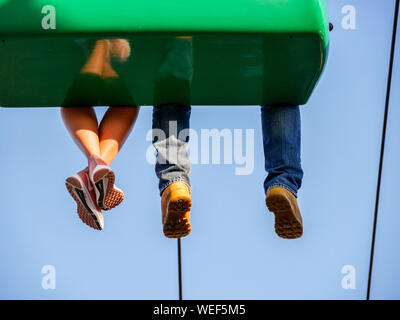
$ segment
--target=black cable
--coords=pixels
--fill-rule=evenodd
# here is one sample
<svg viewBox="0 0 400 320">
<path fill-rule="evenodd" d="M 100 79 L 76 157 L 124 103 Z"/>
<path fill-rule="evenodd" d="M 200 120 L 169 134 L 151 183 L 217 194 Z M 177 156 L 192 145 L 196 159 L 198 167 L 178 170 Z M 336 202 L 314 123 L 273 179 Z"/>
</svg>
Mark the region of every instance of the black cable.
<svg viewBox="0 0 400 320">
<path fill-rule="evenodd" d="M 178 277 L 179 295 L 179 300 L 183 300 L 182 297 L 182 270 L 181 253 L 181 240 L 179 237 L 177 241 L 178 255 Z"/>
<path fill-rule="evenodd" d="M 400 0 L 396 0 L 393 28 L 392 36 L 391 49 L 388 78 L 387 83 L 386 99 L 385 104 L 384 120 L 383 124 L 381 146 L 379 167 L 377 185 L 376 197 L 374 215 L 373 229 L 372 238 L 369 269 L 368 279 L 367 296 L 367 300 L 370 300 L 371 284 L 373 264 L 375 245 L 376 232 L 378 215 L 380 194 L 381 182 L 384 156 L 386 135 L 387 123 L 391 89 L 394 57 L 396 38 L 398 19 L 399 4 Z"/>
</svg>

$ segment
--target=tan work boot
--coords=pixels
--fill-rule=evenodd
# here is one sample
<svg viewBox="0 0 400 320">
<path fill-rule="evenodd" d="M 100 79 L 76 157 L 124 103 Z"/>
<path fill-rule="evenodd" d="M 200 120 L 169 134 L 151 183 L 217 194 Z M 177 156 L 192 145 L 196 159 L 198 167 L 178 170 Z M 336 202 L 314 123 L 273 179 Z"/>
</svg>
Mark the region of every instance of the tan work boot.
<svg viewBox="0 0 400 320">
<path fill-rule="evenodd" d="M 192 202 L 191 200 L 189 187 L 184 182 L 176 182 L 171 184 L 162 192 L 161 199 L 162 221 L 164 235 L 169 238 L 180 238 L 189 234 L 191 230 L 190 221 L 190 211 Z"/>
<path fill-rule="evenodd" d="M 266 198 L 266 204 L 269 210 L 274 213 L 275 217 L 275 230 L 278 236 L 288 239 L 293 239 L 301 237 L 303 232 L 302 222 L 302 218 L 298 206 L 296 197 L 288 190 L 284 188 L 280 187 L 273 187 L 269 189 Z"/>
</svg>

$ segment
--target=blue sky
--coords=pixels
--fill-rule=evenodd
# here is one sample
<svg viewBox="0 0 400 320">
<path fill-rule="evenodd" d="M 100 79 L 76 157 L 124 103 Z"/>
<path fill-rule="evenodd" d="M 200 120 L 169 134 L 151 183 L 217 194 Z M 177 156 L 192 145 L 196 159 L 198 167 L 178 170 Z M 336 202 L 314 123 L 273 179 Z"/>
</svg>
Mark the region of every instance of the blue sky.
<svg viewBox="0 0 400 320">
<path fill-rule="evenodd" d="M 301 239 L 288 241 L 277 237 L 273 228 L 273 216 L 265 207 L 262 183 L 264 178 L 260 115 L 259 107 L 193 107 L 190 127 L 199 132 L 203 128 L 255 129 L 255 168 L 252 175 L 235 176 L 235 165 L 193 165 L 191 176 L 193 187 L 192 234 L 182 240 L 183 294 L 185 299 L 364 299 L 366 294 L 373 219 L 393 19 L 394 0 L 376 1 L 338 0 L 330 3 L 330 21 L 336 26 L 331 35 L 330 53 L 327 66 L 319 84 L 307 105 L 302 107 L 302 159 L 305 175 L 298 199 L 304 222 L 304 234 Z M 125 191 L 126 199 L 121 205 L 105 215 L 105 229 L 100 232 L 93 231 L 80 222 L 75 211 L 75 204 L 65 189 L 64 178 L 85 167 L 85 158 L 71 140 L 62 123 L 58 108 L 38 109 L 0 109 L 0 156 L 2 168 L 0 183 L 1 204 L 0 243 L 0 299 L 178 299 L 177 242 L 162 236 L 160 204 L 154 168 L 146 160 L 146 151 L 151 143 L 144 138 L 151 127 L 151 107 L 143 107 L 135 128 L 121 152 L 112 165 L 117 177 L 117 185 Z M 393 86 L 389 115 L 387 145 L 384 163 L 371 298 L 400 298 L 400 242 L 395 238 L 400 221 L 397 208 L 396 187 L 400 177 L 400 147 L 396 139 L 399 135 L 400 49 L 399 45 L 395 59 Z M 341 27 L 342 7 L 350 4 L 356 8 L 357 26 L 355 30 L 345 30 Z M 41 285 L 43 265 L 53 265 L 56 269 L 56 290 L 44 290 Z M 356 289 L 344 290 L 340 284 L 344 276 L 341 272 L 344 265 L 354 266 L 356 273 Z M 102 116 L 106 108 L 98 108 L 98 117 Z"/>
</svg>

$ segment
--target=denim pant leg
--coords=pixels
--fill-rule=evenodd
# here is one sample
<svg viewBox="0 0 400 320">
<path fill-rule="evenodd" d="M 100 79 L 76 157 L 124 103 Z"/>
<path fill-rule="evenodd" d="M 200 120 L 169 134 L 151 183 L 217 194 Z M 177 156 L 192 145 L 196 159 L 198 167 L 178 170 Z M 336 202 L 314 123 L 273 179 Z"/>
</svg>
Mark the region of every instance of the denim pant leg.
<svg viewBox="0 0 400 320">
<path fill-rule="evenodd" d="M 265 169 L 268 173 L 264 183 L 265 194 L 267 194 L 269 188 L 276 186 L 284 187 L 290 191 L 297 197 L 297 191 L 301 186 L 303 175 L 303 171 L 301 167 L 300 149 L 301 147 L 301 126 L 300 111 L 298 106 L 261 106 L 261 115 L 264 153 L 265 159 Z"/>
<path fill-rule="evenodd" d="M 190 159 L 187 151 L 187 147 L 189 139 L 189 123 L 191 110 L 191 106 L 186 106 L 172 104 L 153 107 L 153 145 L 157 152 L 155 169 L 157 177 L 159 178 L 159 189 L 161 194 L 166 187 L 172 183 L 179 181 L 187 184 L 191 190 L 189 175 L 190 173 Z"/>
</svg>

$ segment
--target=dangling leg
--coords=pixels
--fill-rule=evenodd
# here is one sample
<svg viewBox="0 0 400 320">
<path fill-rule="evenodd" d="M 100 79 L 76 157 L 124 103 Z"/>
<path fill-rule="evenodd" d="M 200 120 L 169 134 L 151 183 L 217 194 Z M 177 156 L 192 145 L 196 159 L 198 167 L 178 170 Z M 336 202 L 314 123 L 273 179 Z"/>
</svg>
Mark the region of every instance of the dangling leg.
<svg viewBox="0 0 400 320">
<path fill-rule="evenodd" d="M 102 76 L 104 80 L 104 91 L 102 95 L 104 104 L 112 105 L 105 114 L 100 124 L 99 131 L 99 140 L 100 156 L 92 156 L 89 160 L 89 165 L 90 177 L 95 187 L 97 201 L 100 207 L 105 210 L 113 208 L 121 203 L 124 199 L 124 195 L 122 191 L 114 185 L 115 179 L 114 173 L 110 167 L 111 163 L 122 147 L 126 139 L 129 135 L 133 127 L 138 115 L 139 107 L 136 107 L 132 97 L 128 89 L 111 66 L 109 56 L 105 61 L 103 67 Z M 122 105 L 127 107 L 120 107 L 117 105 Z"/>
<path fill-rule="evenodd" d="M 75 142 L 88 159 L 92 157 L 96 157 L 100 156 L 100 149 L 97 118 L 93 106 L 101 90 L 103 66 L 108 48 L 108 42 L 104 40 L 99 40 L 95 44 L 90 56 L 69 89 L 61 110 L 61 116 L 66 127 Z M 104 228 L 104 219 L 97 203 L 96 196 L 89 177 L 89 169 L 88 167 L 76 174 L 72 175 L 66 179 L 66 185 L 67 189 L 77 204 L 77 212 L 82 221 L 91 227 L 100 230 Z"/>
<path fill-rule="evenodd" d="M 81 108 L 71 108 L 61 108 L 61 115 L 67 129 L 78 146 L 88 159 L 92 156 L 100 156 L 97 119 L 93 108 L 89 107 Z M 76 174 L 72 175 L 66 179 L 66 185 L 67 189 L 77 204 L 77 212 L 82 221 L 91 227 L 100 230 L 104 228 L 104 220 L 100 209 L 97 204 L 96 197 L 89 179 L 88 167 Z"/>
<path fill-rule="evenodd" d="M 102 120 L 100 126 L 99 131 L 100 143 L 99 141 L 100 149 L 100 156 L 109 166 L 119 152 L 130 133 L 136 121 L 139 111 L 139 107 L 110 107 L 107 111 Z"/>
<path fill-rule="evenodd" d="M 269 175 L 265 180 L 264 185 L 266 196 L 266 202 L 268 209 L 275 214 L 275 231 L 281 237 L 290 239 L 302 236 L 302 220 L 297 202 L 297 192 L 301 185 L 303 174 L 301 166 L 300 153 L 301 125 L 299 107 L 289 106 L 262 106 L 261 113 L 265 162 L 265 168 Z"/>
<path fill-rule="evenodd" d="M 189 177 L 190 169 L 190 159 L 187 151 L 187 147 L 189 139 L 189 122 L 191 110 L 191 106 L 185 106 L 172 104 L 170 105 L 156 106 L 153 110 L 153 145 L 157 151 L 157 160 L 155 168 L 156 173 L 159 180 L 159 187 L 161 198 L 161 204 L 163 231 L 165 236 L 171 238 L 180 238 L 189 234 L 191 230 L 190 219 L 190 211 L 192 203 L 190 193 L 190 181 Z"/>
<path fill-rule="evenodd" d="M 190 160 L 187 149 L 189 140 L 189 124 L 191 109 L 190 105 L 191 97 L 191 86 L 193 75 L 193 54 L 192 37 L 173 39 L 166 44 L 164 55 L 155 78 L 154 88 L 153 131 L 153 145 L 157 152 L 155 171 L 159 181 L 159 189 L 161 197 L 161 206 L 163 230 L 165 236 L 169 238 L 180 238 L 186 236 L 191 232 L 190 213 L 192 203 L 189 173 L 190 173 Z"/>
</svg>

